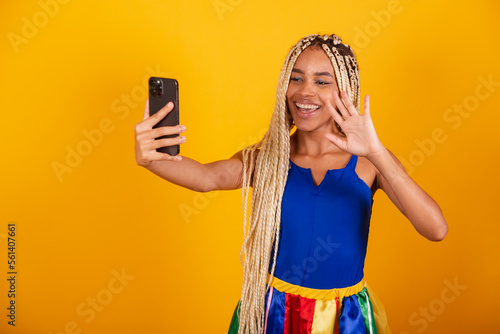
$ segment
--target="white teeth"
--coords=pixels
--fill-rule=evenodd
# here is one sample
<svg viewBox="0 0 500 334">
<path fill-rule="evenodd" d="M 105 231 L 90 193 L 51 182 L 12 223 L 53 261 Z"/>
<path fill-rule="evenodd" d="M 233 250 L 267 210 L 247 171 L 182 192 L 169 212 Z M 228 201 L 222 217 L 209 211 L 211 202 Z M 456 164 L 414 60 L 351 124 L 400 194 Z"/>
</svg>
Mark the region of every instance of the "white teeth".
<svg viewBox="0 0 500 334">
<path fill-rule="evenodd" d="M 304 109 L 310 109 L 310 110 L 314 109 L 318 109 L 319 107 L 318 105 L 310 104 L 295 103 L 297 104 L 295 105 L 299 108 Z"/>
</svg>

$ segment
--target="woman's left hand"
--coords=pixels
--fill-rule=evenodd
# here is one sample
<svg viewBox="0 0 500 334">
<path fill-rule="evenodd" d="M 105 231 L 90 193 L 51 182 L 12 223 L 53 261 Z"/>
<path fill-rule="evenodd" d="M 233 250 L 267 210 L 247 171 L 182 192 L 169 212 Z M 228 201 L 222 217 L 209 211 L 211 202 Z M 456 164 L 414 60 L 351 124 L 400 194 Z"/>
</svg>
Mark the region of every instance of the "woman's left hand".
<svg viewBox="0 0 500 334">
<path fill-rule="evenodd" d="M 342 150 L 354 155 L 368 157 L 379 152 L 384 148 L 377 135 L 370 115 L 369 95 L 365 95 L 364 102 L 364 110 L 363 115 L 360 115 L 349 98 L 346 91 L 341 92 L 342 101 L 335 91 L 333 99 L 339 111 L 333 107 L 329 100 L 325 101 L 326 106 L 330 112 L 333 118 L 344 132 L 345 136 L 337 133 L 326 134 L 325 137 Z"/>
</svg>

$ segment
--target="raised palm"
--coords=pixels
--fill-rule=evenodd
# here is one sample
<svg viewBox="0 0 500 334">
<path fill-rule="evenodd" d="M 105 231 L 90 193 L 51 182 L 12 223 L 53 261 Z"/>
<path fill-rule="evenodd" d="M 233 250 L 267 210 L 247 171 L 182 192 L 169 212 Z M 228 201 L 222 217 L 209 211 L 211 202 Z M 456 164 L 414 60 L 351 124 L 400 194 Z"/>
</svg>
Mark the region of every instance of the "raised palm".
<svg viewBox="0 0 500 334">
<path fill-rule="evenodd" d="M 334 101 L 339 111 L 333 107 L 330 101 L 325 101 L 325 105 L 329 110 L 333 118 L 343 131 L 345 136 L 335 133 L 327 134 L 326 137 L 334 144 L 344 151 L 357 156 L 368 156 L 377 152 L 382 149 L 382 145 L 376 133 L 370 114 L 369 96 L 367 94 L 364 99 L 364 113 L 360 115 L 349 98 L 347 92 L 343 91 L 341 93 L 342 101 L 336 92 L 334 95 Z"/>
</svg>

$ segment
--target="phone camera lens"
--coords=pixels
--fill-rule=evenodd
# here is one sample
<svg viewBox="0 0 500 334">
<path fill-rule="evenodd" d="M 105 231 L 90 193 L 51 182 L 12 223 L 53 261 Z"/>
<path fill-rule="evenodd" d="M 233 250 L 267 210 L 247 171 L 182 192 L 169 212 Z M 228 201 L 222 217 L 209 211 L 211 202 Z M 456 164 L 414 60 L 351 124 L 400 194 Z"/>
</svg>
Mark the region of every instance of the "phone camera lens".
<svg viewBox="0 0 500 334">
<path fill-rule="evenodd" d="M 150 78 L 149 83 L 149 87 L 150 95 L 153 97 L 162 97 L 163 95 L 163 87 L 162 82 L 160 79 L 156 78 Z"/>
</svg>

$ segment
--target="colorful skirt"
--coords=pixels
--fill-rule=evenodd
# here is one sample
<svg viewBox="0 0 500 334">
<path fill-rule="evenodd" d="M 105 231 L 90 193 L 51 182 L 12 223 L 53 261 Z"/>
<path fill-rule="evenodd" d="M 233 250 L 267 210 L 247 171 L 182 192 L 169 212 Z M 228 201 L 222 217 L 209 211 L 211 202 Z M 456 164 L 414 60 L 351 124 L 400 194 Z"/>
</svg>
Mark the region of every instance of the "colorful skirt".
<svg viewBox="0 0 500 334">
<path fill-rule="evenodd" d="M 266 302 L 264 334 L 364 334 L 390 334 L 384 309 L 378 298 L 363 280 L 357 284 L 346 288 L 324 290 L 307 288 L 295 285 L 273 278 L 270 289 L 266 295 Z M 231 322 L 228 334 L 237 334 L 239 323 L 239 303 L 238 303 Z"/>
</svg>

